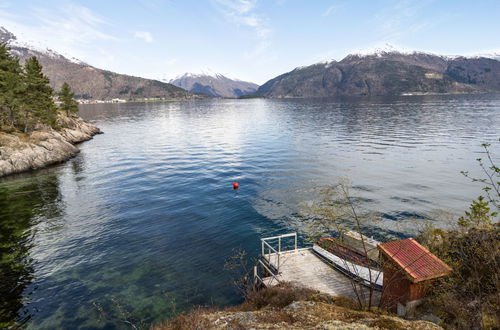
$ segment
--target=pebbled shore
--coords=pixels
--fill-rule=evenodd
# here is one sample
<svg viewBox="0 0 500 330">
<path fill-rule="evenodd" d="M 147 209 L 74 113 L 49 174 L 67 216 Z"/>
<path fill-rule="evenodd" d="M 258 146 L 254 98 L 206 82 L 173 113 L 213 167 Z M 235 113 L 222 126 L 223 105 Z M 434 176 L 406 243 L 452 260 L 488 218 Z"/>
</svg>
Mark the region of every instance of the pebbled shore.
<svg viewBox="0 0 500 330">
<path fill-rule="evenodd" d="M 34 131 L 28 135 L 16 133 L 10 133 L 0 132 L 0 177 L 12 174 L 41 168 L 53 164 L 65 161 L 80 152 L 79 148 L 75 144 L 91 139 L 94 135 L 102 133 L 100 129 L 86 122 L 79 117 L 60 114 L 58 119 L 58 123 L 62 128 L 57 130 L 47 127 L 41 127 Z"/>
</svg>

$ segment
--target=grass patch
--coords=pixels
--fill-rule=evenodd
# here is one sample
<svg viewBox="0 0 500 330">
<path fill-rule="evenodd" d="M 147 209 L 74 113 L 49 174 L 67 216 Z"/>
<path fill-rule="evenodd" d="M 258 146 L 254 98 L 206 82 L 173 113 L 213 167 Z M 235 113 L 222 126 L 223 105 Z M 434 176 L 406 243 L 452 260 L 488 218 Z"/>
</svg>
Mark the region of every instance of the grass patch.
<svg viewBox="0 0 500 330">
<path fill-rule="evenodd" d="M 213 327 L 213 324 L 204 315 L 216 311 L 212 308 L 205 308 L 199 307 L 194 309 L 187 313 L 183 313 L 174 319 L 166 322 L 155 325 L 150 328 L 153 330 L 183 330 L 185 329 L 202 330 L 208 329 Z"/>
</svg>

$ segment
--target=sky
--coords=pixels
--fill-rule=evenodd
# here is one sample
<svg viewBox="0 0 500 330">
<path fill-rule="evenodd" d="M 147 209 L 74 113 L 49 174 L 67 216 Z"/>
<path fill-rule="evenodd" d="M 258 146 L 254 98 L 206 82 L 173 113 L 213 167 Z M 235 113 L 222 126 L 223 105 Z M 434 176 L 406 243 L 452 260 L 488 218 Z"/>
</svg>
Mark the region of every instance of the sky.
<svg viewBox="0 0 500 330">
<path fill-rule="evenodd" d="M 496 52 L 500 53 L 500 1 L 422 0 L 344 0 L 164 0 L 107 1 L 99 0 L 76 1 L 66 0 L 0 0 L 0 25 L 17 35 L 19 39 L 57 51 L 67 56 L 74 57 L 94 66 L 120 73 L 156 79 L 169 79 L 186 72 L 212 71 L 231 77 L 261 84 L 276 76 L 302 66 L 329 60 L 340 60 L 350 53 L 364 52 L 389 45 L 397 49 L 424 51 L 444 55 L 470 55 Z"/>
</svg>

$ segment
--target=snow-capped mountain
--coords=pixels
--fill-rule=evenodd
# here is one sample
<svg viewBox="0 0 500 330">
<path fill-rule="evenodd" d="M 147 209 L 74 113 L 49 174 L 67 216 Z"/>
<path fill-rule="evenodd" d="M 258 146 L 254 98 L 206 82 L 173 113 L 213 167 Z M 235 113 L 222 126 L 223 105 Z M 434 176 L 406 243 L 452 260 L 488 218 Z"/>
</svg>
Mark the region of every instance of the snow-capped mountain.
<svg viewBox="0 0 500 330">
<path fill-rule="evenodd" d="M 200 73 L 186 73 L 170 80 L 170 83 L 174 85 L 187 90 L 190 92 L 204 94 L 215 97 L 235 98 L 243 95 L 252 94 L 257 90 L 258 85 L 253 83 L 243 81 L 235 79 L 231 79 L 221 74 L 209 70 L 205 70 Z"/>
<path fill-rule="evenodd" d="M 367 57 L 367 56 L 372 57 L 382 57 L 386 55 L 395 54 L 412 56 L 410 55 L 420 55 L 437 56 L 445 59 L 468 58 L 488 58 L 498 60 L 500 59 L 500 50 L 496 50 L 486 51 L 469 54 L 460 55 L 452 54 L 442 55 L 438 54 L 428 51 L 417 50 L 385 43 L 386 44 L 380 44 L 372 47 L 364 48 L 352 51 L 348 56 Z M 325 61 L 326 64 L 332 61 Z"/>
<path fill-rule="evenodd" d="M 43 67 L 44 73 L 49 77 L 52 87 L 57 91 L 64 81 L 71 85 L 77 98 L 84 99 L 111 99 L 115 98 L 128 99 L 155 98 L 170 98 L 181 99 L 195 97 L 186 91 L 171 84 L 149 79 L 120 74 L 96 68 L 70 56 L 65 56 L 53 50 L 48 49 L 34 42 L 19 41 L 14 34 L 0 26 L 0 42 L 7 43 L 13 55 L 17 56 L 22 64 L 28 58 L 33 56 L 37 57 Z"/>
<path fill-rule="evenodd" d="M 489 58 L 497 60 L 500 60 L 500 51 L 492 51 L 490 52 L 485 52 L 476 54 L 472 57 L 478 57 Z"/>
<path fill-rule="evenodd" d="M 276 77 L 263 84 L 255 94 L 267 97 L 330 97 L 358 95 L 365 96 L 428 94 L 487 93 L 500 91 L 500 61 L 484 56 L 444 56 L 415 51 L 403 52 L 385 49 L 383 50 L 352 54 L 339 61 L 322 62 L 308 66 L 300 67 Z"/>
</svg>

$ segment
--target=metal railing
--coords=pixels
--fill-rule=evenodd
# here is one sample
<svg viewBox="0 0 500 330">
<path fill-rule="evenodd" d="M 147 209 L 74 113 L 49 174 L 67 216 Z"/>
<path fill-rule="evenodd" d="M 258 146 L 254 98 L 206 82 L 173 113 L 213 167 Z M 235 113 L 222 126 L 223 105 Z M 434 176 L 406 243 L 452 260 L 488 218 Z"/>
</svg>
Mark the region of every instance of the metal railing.
<svg viewBox="0 0 500 330">
<path fill-rule="evenodd" d="M 273 280 L 279 281 L 278 276 L 280 272 L 280 265 L 281 263 L 280 256 L 282 252 L 289 251 L 297 250 L 297 233 L 286 234 L 277 236 L 262 238 L 261 241 L 261 259 L 259 259 L 256 266 L 254 266 L 254 279 L 255 283 L 259 282 L 265 284 L 262 278 L 258 274 L 258 268 L 261 267 L 266 271 Z M 294 249 L 282 250 L 283 245 L 281 240 L 290 237 L 294 237 Z M 270 241 L 277 241 L 277 249 L 270 244 Z M 262 260 L 266 261 L 265 264 Z M 275 271 L 272 270 L 273 267 Z M 271 283 L 267 283 L 268 285 Z"/>
<path fill-rule="evenodd" d="M 289 251 L 291 250 L 282 250 L 282 239 L 290 237 L 294 237 L 294 250 L 297 250 L 297 233 L 286 234 L 277 236 L 262 238 L 261 241 L 261 255 L 263 259 L 267 261 L 269 265 L 273 265 L 276 269 L 277 273 L 279 273 L 280 263 L 280 254 L 285 251 Z M 269 242 L 272 241 L 277 241 L 278 245 L 277 249 L 272 246 Z M 272 256 L 276 259 L 276 263 L 272 263 L 271 260 Z"/>
<path fill-rule="evenodd" d="M 262 284 L 266 285 L 270 285 L 274 280 L 279 283 L 278 275 L 273 272 L 266 264 L 259 259 L 256 266 L 254 266 L 254 285 L 255 285 L 259 282 Z M 258 275 L 258 267 L 260 266 L 270 275 L 266 277 L 272 277 L 272 280 L 267 283 L 265 283 L 263 279 Z"/>
</svg>

